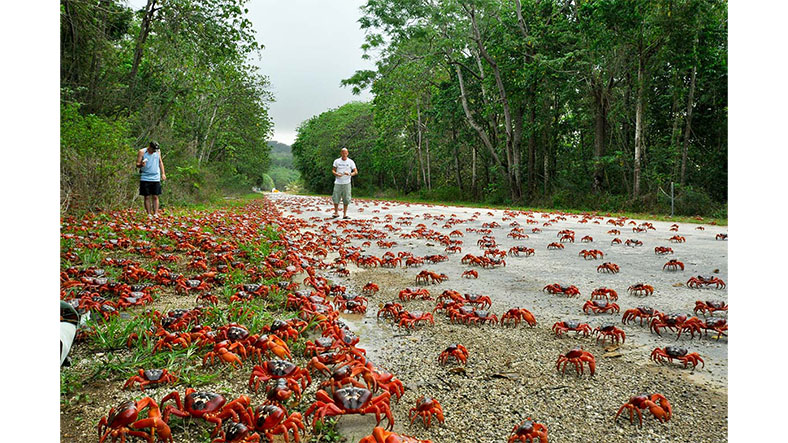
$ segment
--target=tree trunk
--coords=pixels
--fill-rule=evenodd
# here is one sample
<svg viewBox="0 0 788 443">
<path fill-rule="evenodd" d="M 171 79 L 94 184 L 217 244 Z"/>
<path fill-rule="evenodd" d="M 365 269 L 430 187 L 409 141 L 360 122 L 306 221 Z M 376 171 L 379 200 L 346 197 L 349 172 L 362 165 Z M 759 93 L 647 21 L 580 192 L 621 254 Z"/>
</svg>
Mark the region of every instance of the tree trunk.
<svg viewBox="0 0 788 443">
<path fill-rule="evenodd" d="M 690 83 L 690 87 L 688 95 L 687 108 L 687 115 L 682 151 L 681 169 L 680 180 L 680 184 L 684 186 L 686 179 L 686 169 L 689 141 L 691 134 L 691 121 L 693 106 L 695 86 L 696 80 L 697 66 L 693 66 Z"/>
<path fill-rule="evenodd" d="M 144 44 L 150 32 L 150 29 L 154 14 L 161 8 L 155 8 L 156 4 L 158 0 L 148 0 L 145 9 L 145 14 L 142 21 L 134 52 L 134 57 L 132 67 L 130 73 L 130 77 L 132 82 L 132 86 L 134 85 L 144 48 Z"/>
<path fill-rule="evenodd" d="M 536 183 L 535 171 L 536 155 L 535 128 L 535 109 L 533 99 L 528 114 L 529 135 L 528 136 L 528 162 L 527 169 L 528 167 L 527 188 L 529 193 L 533 194 L 535 189 Z"/>
<path fill-rule="evenodd" d="M 459 156 L 459 149 L 456 137 L 456 130 L 453 122 L 452 124 L 451 133 L 451 142 L 453 147 L 454 161 L 455 170 L 457 186 L 462 194 L 463 189 L 461 177 L 461 170 Z"/>
<path fill-rule="evenodd" d="M 426 186 L 426 174 L 422 154 L 422 128 L 420 114 L 420 106 L 417 101 L 417 118 L 416 127 L 417 137 L 416 144 L 418 156 L 419 166 L 421 174 L 421 182 L 422 186 Z"/>
<path fill-rule="evenodd" d="M 643 104 L 644 74 L 644 61 L 642 55 L 638 59 L 638 73 L 637 84 L 636 107 L 635 137 L 634 156 L 633 191 L 633 198 L 638 198 L 640 191 L 641 165 L 641 159 L 643 148 L 642 134 L 643 130 L 642 124 Z"/>
<path fill-rule="evenodd" d="M 461 69 L 459 65 L 455 65 L 455 69 L 458 77 L 461 95 L 460 96 L 463 109 L 467 120 L 469 124 L 477 133 L 497 164 L 506 170 L 507 169 L 503 164 L 495 151 L 495 147 L 487 134 L 484 130 L 475 120 L 469 108 L 466 93 L 464 82 Z M 511 181 L 509 176 L 507 173 L 507 181 Z"/>
<path fill-rule="evenodd" d="M 432 191 L 431 182 L 431 176 L 430 161 L 429 136 L 425 137 L 426 157 L 427 186 L 428 190 Z"/>
<path fill-rule="evenodd" d="M 477 152 L 476 147 L 472 145 L 472 184 L 471 182 L 472 189 L 472 193 L 474 198 L 478 197 L 477 186 Z"/>
<path fill-rule="evenodd" d="M 602 163 L 602 158 L 605 154 L 605 148 L 607 121 L 607 110 L 608 104 L 606 94 L 602 85 L 598 85 L 593 89 L 594 107 L 594 160 L 595 158 L 594 173 L 592 179 L 592 191 L 599 192 L 603 189 L 604 166 Z"/>
<path fill-rule="evenodd" d="M 670 141 L 670 154 L 673 159 L 673 166 L 672 179 L 675 180 L 678 175 L 680 160 L 679 150 L 678 148 L 679 126 L 681 118 L 681 114 L 679 111 L 679 95 L 678 81 L 675 79 L 676 75 L 674 75 L 674 95 L 672 103 L 671 112 L 673 116 L 673 122 Z"/>
<path fill-rule="evenodd" d="M 505 146 L 507 182 L 510 190 L 511 198 L 515 201 L 521 201 L 520 176 L 518 171 L 519 165 L 515 163 L 513 152 L 515 148 L 514 143 L 515 134 L 514 133 L 512 115 L 508 95 L 504 85 L 498 64 L 495 60 L 487 51 L 482 41 L 476 18 L 475 12 L 473 8 L 469 9 L 463 5 L 471 20 L 472 28 L 474 34 L 473 39 L 476 41 L 479 53 L 492 68 L 497 88 L 499 93 L 500 101 L 504 114 L 504 118 L 506 134 L 506 142 Z"/>
</svg>

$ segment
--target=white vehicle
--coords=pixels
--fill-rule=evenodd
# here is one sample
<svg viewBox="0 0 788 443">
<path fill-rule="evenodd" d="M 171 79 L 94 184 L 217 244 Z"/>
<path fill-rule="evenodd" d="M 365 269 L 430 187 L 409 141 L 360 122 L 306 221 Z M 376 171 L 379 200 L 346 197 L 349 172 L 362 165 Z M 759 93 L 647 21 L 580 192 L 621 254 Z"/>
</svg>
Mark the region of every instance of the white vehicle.
<svg viewBox="0 0 788 443">
<path fill-rule="evenodd" d="M 60 325 L 60 365 L 62 366 L 64 363 L 72 346 L 77 329 L 80 325 L 80 316 L 76 310 L 68 303 L 61 300 L 60 303 L 60 314 L 61 318 Z"/>
</svg>

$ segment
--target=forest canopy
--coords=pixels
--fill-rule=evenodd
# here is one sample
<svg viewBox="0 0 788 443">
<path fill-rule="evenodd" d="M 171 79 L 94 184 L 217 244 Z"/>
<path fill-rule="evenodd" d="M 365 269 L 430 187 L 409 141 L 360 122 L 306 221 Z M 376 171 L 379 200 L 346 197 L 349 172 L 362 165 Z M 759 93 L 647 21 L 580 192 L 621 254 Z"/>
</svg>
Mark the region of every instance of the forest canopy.
<svg viewBox="0 0 788 443">
<path fill-rule="evenodd" d="M 584 209 L 670 212 L 669 191 L 672 182 L 676 187 L 676 211 L 680 214 L 725 216 L 727 200 L 727 2 L 720 0 L 651 1 L 623 0 L 449 0 L 434 2 L 403 0 L 368 0 L 362 8 L 361 26 L 367 31 L 365 53 L 378 60 L 375 70 L 358 71 L 342 83 L 358 92 L 369 87 L 375 98 L 369 103 L 353 103 L 328 111 L 301 124 L 293 149 L 296 164 L 309 191 L 328 192 L 331 181 L 330 165 L 341 147 L 348 147 L 361 172 L 357 184 L 364 193 L 414 195 L 424 198 Z"/>
</svg>

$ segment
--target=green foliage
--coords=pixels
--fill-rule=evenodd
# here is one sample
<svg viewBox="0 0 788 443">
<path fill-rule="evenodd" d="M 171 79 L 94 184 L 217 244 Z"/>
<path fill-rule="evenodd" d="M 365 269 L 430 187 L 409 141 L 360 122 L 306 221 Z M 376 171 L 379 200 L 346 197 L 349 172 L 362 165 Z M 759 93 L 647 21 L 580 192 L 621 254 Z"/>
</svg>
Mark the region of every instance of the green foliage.
<svg viewBox="0 0 788 443">
<path fill-rule="evenodd" d="M 313 441 L 317 443 L 331 443 L 343 441 L 343 438 L 336 428 L 336 419 L 332 418 L 327 418 L 322 421 L 315 423 L 313 433 Z"/>
<path fill-rule="evenodd" d="M 684 2 L 641 2 L 622 0 L 577 2 L 522 0 L 514 2 L 500 0 L 423 2 L 396 0 L 368 0 L 362 8 L 361 26 L 367 33 L 364 51 L 379 56 L 375 70 L 361 70 L 341 82 L 356 92 L 369 88 L 375 96 L 371 104 L 376 140 L 364 153 L 363 163 L 351 152 L 361 171 L 354 189 L 368 196 L 394 190 L 400 195 L 490 203 L 541 203 L 564 208 L 665 210 L 658 190 L 682 181 L 718 204 L 727 201 L 727 3 L 720 0 L 691 0 Z M 331 175 L 322 175 L 330 155 L 320 155 L 315 139 L 330 139 L 331 131 L 320 131 L 331 118 L 321 114 L 302 124 L 302 145 L 293 150 L 307 190 L 328 194 Z M 640 155 L 639 196 L 634 196 L 635 131 L 638 91 L 642 91 L 642 151 Z M 688 103 L 693 70 L 697 71 L 692 100 Z M 689 204 L 716 212 L 717 205 Z M 686 145 L 686 175 L 680 172 Z M 688 131 L 687 105 L 694 110 Z"/>
<path fill-rule="evenodd" d="M 303 123 L 298 129 L 296 140 L 292 146 L 292 150 L 296 166 L 307 188 L 314 192 L 329 193 L 333 187 L 334 177 L 331 172 L 333 160 L 339 157 L 341 148 L 348 148 L 351 157 L 356 163 L 360 173 L 354 181 L 354 186 L 363 186 L 371 178 L 361 178 L 365 167 L 369 167 L 377 136 L 372 119 L 372 103 L 352 102 L 335 109 L 327 111 Z M 368 169 L 367 177 L 371 176 Z"/>
<path fill-rule="evenodd" d="M 91 114 L 81 116 L 79 104 L 62 104 L 61 109 L 61 203 L 65 211 L 70 208 L 85 209 L 93 209 L 116 205 L 129 199 L 135 183 L 132 166 L 135 154 L 128 136 L 128 123 L 127 119 L 98 116 Z"/>
<path fill-rule="evenodd" d="M 82 388 L 81 377 L 78 373 L 68 368 L 61 368 L 60 375 L 60 401 L 61 405 L 66 406 L 83 401 L 87 401 L 87 394 L 78 394 L 74 397 L 73 394 Z"/>
<path fill-rule="evenodd" d="M 260 49 L 245 7 L 249 0 L 171 0 L 157 3 L 154 11 L 134 13 L 125 1 L 111 0 L 96 2 L 61 0 L 61 178 L 61 200 L 64 211 L 121 207 L 140 203 L 133 201 L 138 174 L 134 166 L 136 151 L 153 139 L 160 141 L 167 176 L 161 206 L 215 200 L 220 190 L 245 192 L 263 183 L 263 174 L 270 165 L 268 140 L 273 126 L 267 109 L 272 97 L 268 80 L 249 61 Z"/>
<path fill-rule="evenodd" d="M 675 198 L 675 214 L 682 215 L 692 216 L 704 214 L 714 214 L 718 212 L 720 205 L 714 202 L 709 194 L 699 189 L 695 189 L 690 186 L 686 186 L 677 190 Z"/>
<path fill-rule="evenodd" d="M 270 175 L 267 174 L 263 174 L 262 177 L 262 184 L 261 182 L 262 189 L 266 190 L 270 190 L 275 187 L 275 184 L 273 180 Z"/>
<path fill-rule="evenodd" d="M 290 185 L 298 181 L 301 175 L 296 170 L 274 165 L 269 171 L 269 175 L 273 182 L 274 186 L 278 189 L 283 190 L 288 189 Z"/>
</svg>

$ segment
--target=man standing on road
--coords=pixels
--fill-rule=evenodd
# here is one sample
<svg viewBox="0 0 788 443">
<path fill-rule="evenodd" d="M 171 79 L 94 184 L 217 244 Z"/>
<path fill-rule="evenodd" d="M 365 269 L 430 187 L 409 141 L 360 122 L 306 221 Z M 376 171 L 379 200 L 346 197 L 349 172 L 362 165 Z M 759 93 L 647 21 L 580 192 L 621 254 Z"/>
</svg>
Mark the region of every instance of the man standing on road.
<svg viewBox="0 0 788 443">
<path fill-rule="evenodd" d="M 334 213 L 331 218 L 335 218 L 339 217 L 338 210 L 340 199 L 343 203 L 343 219 L 349 219 L 347 212 L 348 206 L 351 200 L 351 177 L 358 174 L 357 168 L 353 160 L 348 158 L 348 150 L 344 147 L 341 151 L 341 157 L 334 161 L 332 170 L 335 177 L 334 187 L 332 197 L 334 205 Z"/>
<path fill-rule="evenodd" d="M 144 197 L 144 206 L 149 218 L 157 217 L 159 205 L 159 196 L 162 192 L 161 181 L 166 180 L 166 176 L 159 149 L 159 145 L 156 141 L 151 141 L 147 148 L 139 149 L 137 158 L 136 165 L 140 170 L 140 195 Z"/>
</svg>

